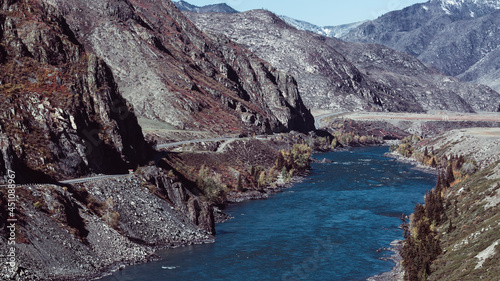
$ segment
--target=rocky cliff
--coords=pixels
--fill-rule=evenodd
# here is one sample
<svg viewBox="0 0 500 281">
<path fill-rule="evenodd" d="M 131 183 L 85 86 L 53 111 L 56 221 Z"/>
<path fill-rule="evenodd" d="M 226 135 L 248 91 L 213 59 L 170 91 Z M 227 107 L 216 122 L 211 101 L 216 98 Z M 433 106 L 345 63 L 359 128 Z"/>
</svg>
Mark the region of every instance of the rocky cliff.
<svg viewBox="0 0 500 281">
<path fill-rule="evenodd" d="M 376 43 L 383 44 L 391 48 L 406 52 L 417 57 L 424 62 L 431 64 L 449 75 L 457 76 L 463 80 L 486 84 L 498 91 L 500 89 L 497 82 L 499 78 L 497 69 L 493 66 L 498 65 L 498 56 L 494 55 L 500 47 L 500 6 L 497 1 L 476 1 L 470 0 L 456 1 L 433 0 L 428 2 L 416 4 L 401 10 L 388 13 L 375 20 L 367 22 L 352 30 L 341 38 L 350 41 Z"/>
<path fill-rule="evenodd" d="M 145 141 L 132 108 L 121 95 L 110 68 L 104 61 L 86 50 L 71 31 L 62 13 L 41 1 L 0 1 L 0 181 L 0 241 L 1 261 L 0 280 L 89 280 L 121 265 L 142 262 L 152 257 L 157 247 L 170 247 L 196 243 L 213 242 L 214 220 L 212 206 L 200 199 L 201 193 L 195 185 L 164 163 L 156 167 L 142 167 L 133 175 L 125 175 L 71 185 L 30 184 L 22 185 L 18 183 L 53 182 L 95 173 L 123 174 L 152 158 L 152 149 Z"/>
<path fill-rule="evenodd" d="M 417 112 L 435 109 L 471 112 L 475 110 L 498 111 L 500 95 L 487 87 L 466 84 L 453 77 L 448 77 L 408 55 L 379 45 L 357 44 L 346 43 L 333 38 L 329 38 L 298 30 L 288 25 L 277 16 L 267 11 L 256 10 L 247 12 L 234 14 L 209 13 L 205 14 L 187 12 L 188 17 L 203 30 L 209 33 L 222 33 L 248 48 L 280 70 L 290 73 L 296 77 L 304 102 L 311 108 L 346 110 L 376 110 Z"/>
<path fill-rule="evenodd" d="M 0 139 L 1 143 L 0 172 L 3 176 L 7 169 L 18 171 L 17 182 L 34 182 L 72 178 L 92 173 L 119 173 L 126 172 L 128 168 L 135 168 L 146 157 L 149 152 L 132 109 L 118 91 L 110 69 L 103 61 L 90 53 L 86 53 L 67 25 L 63 17 L 52 8 L 35 1 L 20 2 L 12 1 L 0 1 L 1 7 L 0 24 L 1 48 L 0 69 Z"/>
<path fill-rule="evenodd" d="M 56 185 L 25 185 L 16 189 L 17 194 L 16 209 L 14 263 L 6 264 L 10 259 L 3 254 L 0 260 L 3 265 L 0 271 L 0 279 L 7 280 L 89 280 L 127 265 L 154 259 L 154 252 L 159 248 L 180 246 L 188 244 L 213 242 L 214 221 L 211 207 L 201 200 L 191 191 L 189 186 L 180 182 L 176 175 L 168 176 L 168 170 L 150 167 L 144 169 L 139 173 L 114 179 L 100 180 L 63 187 Z M 9 253 L 13 244 L 8 244 L 10 232 L 7 228 L 7 219 L 12 219 L 4 209 L 8 202 L 7 192 L 2 186 L 0 194 L 0 202 L 2 206 L 0 236 L 0 250 L 4 253 Z"/>
<path fill-rule="evenodd" d="M 88 1 L 64 0 L 42 0 L 64 12 L 70 29 L 75 31 L 76 37 L 84 44 L 86 49 L 102 57 L 110 67 L 124 96 L 133 104 L 138 116 L 168 123 L 180 129 L 189 129 L 204 130 L 222 133 L 232 133 L 244 131 L 265 132 L 280 132 L 290 130 L 308 131 L 313 129 L 313 118 L 303 105 L 294 78 L 275 69 L 240 46 L 221 36 L 208 37 L 196 28 L 175 6 L 171 1 L 133 0 L 92 0 Z"/>
</svg>

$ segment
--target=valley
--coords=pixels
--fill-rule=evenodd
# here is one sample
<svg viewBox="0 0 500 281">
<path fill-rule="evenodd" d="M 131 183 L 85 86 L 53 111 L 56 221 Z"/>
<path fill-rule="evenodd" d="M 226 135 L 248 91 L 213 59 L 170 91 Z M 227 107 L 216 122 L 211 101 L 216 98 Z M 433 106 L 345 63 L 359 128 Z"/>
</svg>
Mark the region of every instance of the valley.
<svg viewBox="0 0 500 281">
<path fill-rule="evenodd" d="M 402 275 L 389 280 L 493 280 L 498 274 L 499 177 L 500 97 L 498 86 L 498 1 L 489 0 L 432 0 L 387 13 L 376 19 L 334 27 L 320 27 L 263 9 L 241 11 L 224 3 L 201 6 L 167 0 L 0 0 L 0 256 L 2 280 L 92 280 L 117 272 L 106 280 L 159 280 L 165 278 L 220 280 L 328 280 L 363 280 L 393 268 L 393 251 L 402 254 Z"/>
<path fill-rule="evenodd" d="M 414 123 L 419 123 L 431 121 L 456 122 L 483 122 L 486 124 L 489 122 L 495 123 L 500 122 L 500 114 L 492 112 L 474 113 L 473 114 L 458 112 L 441 111 L 433 113 L 432 112 L 422 113 L 396 113 L 374 112 L 342 112 L 323 110 L 319 110 L 311 112 L 315 117 L 316 123 L 318 128 L 327 127 L 330 120 L 338 118 L 350 119 L 358 121 L 381 121 L 390 123 L 397 126 L 400 121 L 410 121 Z"/>
</svg>

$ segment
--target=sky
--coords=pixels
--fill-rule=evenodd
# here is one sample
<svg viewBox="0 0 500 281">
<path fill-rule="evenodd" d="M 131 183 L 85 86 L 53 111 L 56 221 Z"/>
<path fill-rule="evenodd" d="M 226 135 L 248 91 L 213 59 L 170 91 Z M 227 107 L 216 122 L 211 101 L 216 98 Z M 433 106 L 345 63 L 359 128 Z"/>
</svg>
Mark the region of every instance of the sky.
<svg viewBox="0 0 500 281">
<path fill-rule="evenodd" d="M 189 3 L 198 6 L 221 3 L 225 3 L 239 11 L 245 11 L 253 9 L 267 9 L 279 15 L 284 15 L 296 19 L 308 22 L 320 26 L 332 26 L 374 19 L 383 14 L 393 10 L 398 10 L 416 3 L 428 2 L 425 0 L 184 0 Z"/>
</svg>

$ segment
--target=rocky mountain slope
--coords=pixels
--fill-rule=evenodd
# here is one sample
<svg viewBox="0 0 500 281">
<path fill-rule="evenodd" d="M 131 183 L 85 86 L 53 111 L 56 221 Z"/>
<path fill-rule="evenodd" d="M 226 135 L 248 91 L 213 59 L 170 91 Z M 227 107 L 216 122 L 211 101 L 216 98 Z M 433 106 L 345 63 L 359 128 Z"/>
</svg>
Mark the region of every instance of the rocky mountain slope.
<svg viewBox="0 0 500 281">
<path fill-rule="evenodd" d="M 149 260 L 154 258 L 154 252 L 159 248 L 179 246 L 188 244 L 213 242 L 214 219 L 212 213 L 212 208 L 189 190 L 189 186 L 170 176 L 166 170 L 150 167 L 137 174 L 115 179 L 100 180 L 68 186 L 50 185 L 27 185 L 17 188 L 16 219 L 15 259 L 13 263 L 3 254 L 0 259 L 3 265 L 0 270 L 0 279 L 5 280 L 91 280 L 112 270 L 116 270 L 124 266 Z M 8 219 L 12 219 L 4 207 L 8 201 L 7 192 L 2 186 L 0 196 L 0 227 L 0 250 L 8 254 L 13 244 L 7 244 L 10 230 L 6 228 Z"/>
<path fill-rule="evenodd" d="M 295 76 L 304 101 L 311 108 L 346 110 L 368 110 L 411 111 L 416 112 L 434 109 L 471 112 L 475 110 L 498 111 L 500 95 L 487 87 L 465 84 L 452 77 L 445 76 L 435 69 L 428 67 L 411 56 L 378 45 L 352 44 L 298 30 L 288 25 L 277 16 L 267 11 L 256 10 L 237 14 L 213 14 L 187 13 L 188 17 L 198 26 L 207 33 L 222 33 L 248 48 L 260 57 L 268 61 L 277 68 Z"/>
<path fill-rule="evenodd" d="M 473 0 L 432 0 L 425 3 L 419 3 L 401 10 L 388 13 L 375 20 L 367 22 L 352 30 L 341 38 L 345 40 L 369 43 L 379 43 L 394 49 L 406 52 L 417 57 L 422 61 L 431 64 L 449 75 L 456 76 L 464 80 L 488 85 L 498 91 L 499 89 L 498 81 L 500 77 L 496 66 L 500 64 L 498 54 L 500 46 L 500 5 L 498 1 L 492 0 L 477 1 Z"/>
<path fill-rule="evenodd" d="M 64 13 L 39 0 L 15 1 L 0 1 L 0 252 L 13 255 L 1 254 L 0 280 L 88 280 L 125 265 L 153 259 L 155 249 L 196 243 L 213 242 L 215 220 L 212 206 L 201 198 L 203 192 L 158 156 L 153 158 L 151 147 L 146 143 L 134 112 L 120 92 L 110 68 L 102 59 L 87 51 L 68 26 Z M 96 173 L 123 174 L 152 159 L 156 159 L 156 165 L 137 168 L 135 173 L 74 184 L 18 184 L 25 183 L 56 181 Z"/>
<path fill-rule="evenodd" d="M 63 17 L 52 8 L 35 1 L 11 4 L 12 1 L 1 1 L 0 32 L 1 36 L 0 81 L 0 175 L 4 175 L 8 169 L 18 172 L 18 182 L 35 182 L 73 178 L 92 173 L 122 173 L 144 161 L 149 151 L 133 111 L 127 102 L 120 94 L 109 67 L 99 58 L 85 51 L 67 25 Z"/>
<path fill-rule="evenodd" d="M 67 0 L 42 0 L 64 11 L 70 29 L 75 31 L 76 36 L 88 50 L 102 57 L 110 67 L 125 98 L 131 102 L 138 116 L 168 123 L 180 129 L 205 130 L 221 133 L 235 133 L 244 131 L 261 132 L 278 132 L 290 130 L 307 131 L 313 129 L 313 118 L 303 105 L 294 78 L 275 69 L 240 46 L 221 36 L 208 37 L 200 31 L 169 1 L 136 0 L 132 1 L 96 0 L 85 1 Z"/>
<path fill-rule="evenodd" d="M 496 128 L 471 128 L 449 131 L 429 139 L 420 140 L 416 142 L 403 144 L 416 161 L 439 168 L 440 174 L 436 188 L 426 195 L 425 205 L 417 205 L 410 225 L 411 235 L 407 232 L 402 254 L 404 259 L 403 263 L 409 281 L 424 278 L 428 280 L 497 280 L 500 273 L 500 219 L 499 215 L 500 207 L 500 130 Z M 427 246 L 434 242 L 433 248 Z"/>
<path fill-rule="evenodd" d="M 448 278 L 452 280 L 495 280 L 500 274 L 499 260 L 500 256 L 500 219 L 498 215 L 500 208 L 500 170 L 498 153 L 500 146 L 498 129 L 483 129 L 479 128 L 459 131 L 452 131 L 442 136 L 445 142 L 451 140 L 459 142 L 447 148 L 441 142 L 431 142 L 429 146 L 437 147 L 446 155 L 468 154 L 472 162 L 477 164 L 478 171 L 469 177 L 456 180 L 455 184 L 445 192 L 443 222 L 438 230 L 443 252 L 432 265 L 429 280 L 442 280 Z"/>
<path fill-rule="evenodd" d="M 400 96 L 401 99 L 410 98 L 414 100 L 425 109 L 434 109 L 456 111 L 463 111 L 459 108 L 470 106 L 475 111 L 500 111 L 500 95 L 490 88 L 486 86 L 462 82 L 455 77 L 443 75 L 442 73 L 411 56 L 377 44 L 352 43 L 339 40 L 327 40 L 328 44 L 341 53 L 359 69 L 380 85 L 393 90 L 393 95 Z"/>
</svg>

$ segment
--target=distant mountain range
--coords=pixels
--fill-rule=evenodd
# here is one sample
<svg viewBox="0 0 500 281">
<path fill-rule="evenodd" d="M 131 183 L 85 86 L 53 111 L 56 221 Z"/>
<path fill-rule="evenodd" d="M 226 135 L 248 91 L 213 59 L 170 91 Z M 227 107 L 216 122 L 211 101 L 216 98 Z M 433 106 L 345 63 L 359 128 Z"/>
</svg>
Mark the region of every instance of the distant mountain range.
<svg viewBox="0 0 500 281">
<path fill-rule="evenodd" d="M 303 30 L 311 31 L 318 34 L 330 37 L 340 37 L 348 33 L 352 29 L 356 27 L 365 22 L 364 21 L 336 26 L 326 26 L 322 27 L 303 21 L 291 18 L 287 16 L 281 15 L 279 17 L 292 26 L 298 29 Z M 184 12 L 209 13 L 227 13 L 229 14 L 238 13 L 238 11 L 224 3 L 208 5 L 204 6 L 196 6 L 184 1 L 173 2 L 179 9 Z"/>
<path fill-rule="evenodd" d="M 343 36 L 353 29 L 364 23 L 366 21 L 363 21 L 335 26 L 326 26 L 322 27 L 303 21 L 298 20 L 285 16 L 278 16 L 290 25 L 298 29 L 303 30 L 309 31 L 325 36 L 331 37 L 335 37 L 339 38 Z"/>
<path fill-rule="evenodd" d="M 339 38 L 346 41 L 381 44 L 393 49 L 410 54 L 446 73 L 467 82 L 487 85 L 500 92 L 500 1 L 494 0 L 432 0 L 426 3 L 416 4 L 399 11 L 390 12 L 375 20 L 336 26 L 320 27 L 309 23 L 284 16 L 280 16 L 287 24 L 301 30 L 310 31 L 325 36 Z M 199 12 L 193 9 L 189 11 Z"/>
<path fill-rule="evenodd" d="M 190 20 L 208 34 L 221 33 L 241 44 L 278 69 L 291 74 L 297 79 L 299 89 L 305 104 L 311 108 L 342 110 L 378 110 L 419 112 L 429 110 L 480 111 L 497 111 L 500 103 L 500 95 L 488 87 L 460 82 L 457 78 L 446 76 L 437 70 L 422 63 L 412 56 L 380 45 L 343 42 L 337 39 L 325 37 L 291 27 L 277 16 L 266 10 L 253 10 L 246 12 L 233 14 L 211 13 L 198 13 L 186 12 Z"/>
<path fill-rule="evenodd" d="M 239 12 L 228 5 L 224 3 L 210 5 L 202 6 L 203 7 L 196 6 L 184 1 L 179 1 L 174 3 L 180 11 L 187 11 L 201 13 L 237 13 Z"/>
<path fill-rule="evenodd" d="M 500 92 L 500 1 L 494 0 L 485 0 L 481 1 L 473 0 L 433 0 L 426 3 L 416 4 L 399 11 L 394 11 L 384 15 L 375 20 L 363 23 L 342 37 L 342 40 L 382 44 L 394 49 L 406 52 L 435 67 L 450 75 L 456 76 L 465 81 L 488 85 Z"/>
</svg>

